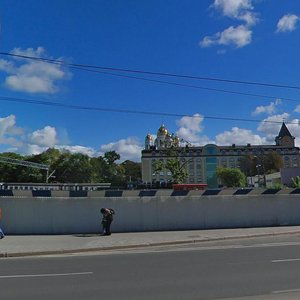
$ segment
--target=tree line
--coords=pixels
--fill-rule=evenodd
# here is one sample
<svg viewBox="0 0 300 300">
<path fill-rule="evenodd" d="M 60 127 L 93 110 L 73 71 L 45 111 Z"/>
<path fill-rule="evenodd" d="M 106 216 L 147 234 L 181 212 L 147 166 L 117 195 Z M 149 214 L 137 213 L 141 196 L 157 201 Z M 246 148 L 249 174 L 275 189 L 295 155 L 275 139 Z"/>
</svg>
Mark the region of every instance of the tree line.
<svg viewBox="0 0 300 300">
<path fill-rule="evenodd" d="M 126 187 L 129 182 L 137 182 L 141 180 L 141 164 L 128 160 L 121 163 L 117 163 L 121 156 L 115 151 L 108 151 L 103 156 L 93 157 L 80 153 L 72 153 L 66 150 L 60 150 L 53 148 L 49 148 L 48 150 L 36 155 L 25 156 L 10 152 L 1 153 L 0 156 L 13 159 L 48 165 L 49 167 L 49 174 L 53 174 L 48 179 L 48 183 L 94 183 L 109 182 L 113 186 Z M 41 183 L 46 182 L 46 170 L 4 162 L 0 162 L 0 182 L 7 182 Z"/>
<path fill-rule="evenodd" d="M 80 153 L 72 153 L 66 150 L 60 150 L 53 148 L 49 148 L 48 150 L 36 155 L 25 156 L 10 152 L 1 153 L 0 156 L 13 159 L 48 165 L 50 176 L 48 180 L 49 183 L 94 183 L 109 182 L 114 187 L 126 188 L 130 184 L 141 183 L 141 163 L 134 162 L 129 160 L 119 163 L 120 155 L 114 151 L 107 151 L 103 156 L 93 157 Z M 246 186 L 246 176 L 263 175 L 278 172 L 283 165 L 282 157 L 278 153 L 274 152 L 261 156 L 247 155 L 241 159 L 239 169 L 224 168 L 220 167 L 217 170 L 216 175 L 223 186 Z M 41 183 L 46 182 L 46 170 L 19 165 L 0 162 L 0 182 L 10 182 Z M 153 167 L 155 171 L 168 170 L 172 173 L 172 183 L 182 183 L 186 181 L 188 174 L 186 167 L 189 160 L 183 163 L 179 154 L 175 151 L 170 150 L 169 159 L 162 161 L 157 161 Z"/>
</svg>

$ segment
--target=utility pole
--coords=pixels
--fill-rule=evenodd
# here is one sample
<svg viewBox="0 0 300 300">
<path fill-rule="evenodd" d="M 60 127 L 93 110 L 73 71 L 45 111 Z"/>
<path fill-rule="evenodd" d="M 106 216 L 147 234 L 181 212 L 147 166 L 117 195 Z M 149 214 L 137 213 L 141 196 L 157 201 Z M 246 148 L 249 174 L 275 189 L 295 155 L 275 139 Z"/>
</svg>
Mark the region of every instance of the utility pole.
<svg viewBox="0 0 300 300">
<path fill-rule="evenodd" d="M 257 172 L 258 177 L 260 178 L 260 174 L 259 173 L 262 173 L 263 177 L 263 187 L 266 187 L 266 175 L 264 163 L 264 154 L 261 152 L 259 156 L 255 155 L 254 158 L 255 158 L 257 162 L 256 166 Z M 259 170 L 261 167 L 261 172 Z M 259 162 L 258 164 L 258 160 L 259 158 Z"/>
<path fill-rule="evenodd" d="M 14 159 L 6 157 L 0 156 L 0 162 L 23 166 L 28 167 L 40 169 L 46 170 L 47 171 L 46 176 L 46 183 L 48 183 L 48 179 L 52 176 L 55 171 L 53 171 L 49 176 L 49 165 L 32 162 L 22 160 Z"/>
</svg>

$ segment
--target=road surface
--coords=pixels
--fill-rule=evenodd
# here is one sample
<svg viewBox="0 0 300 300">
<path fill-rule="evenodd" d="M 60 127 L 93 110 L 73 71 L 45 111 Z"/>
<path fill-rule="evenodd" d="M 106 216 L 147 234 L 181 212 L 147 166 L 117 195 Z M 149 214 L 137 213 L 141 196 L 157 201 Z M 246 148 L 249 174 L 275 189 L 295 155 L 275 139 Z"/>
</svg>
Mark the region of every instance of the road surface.
<svg viewBox="0 0 300 300">
<path fill-rule="evenodd" d="M 75 255 L 28 258 L 9 258 L 0 260 L 0 280 L 1 300 L 14 300 L 18 299 L 27 300 L 39 299 L 48 300 L 59 300 L 128 299 L 132 300 L 151 299 L 162 300 L 203 299 L 212 299 L 233 298 L 248 296 L 255 296 L 250 299 L 260 299 L 258 295 L 266 295 L 264 299 L 283 299 L 287 295 L 291 299 L 300 299 L 300 241 L 298 236 L 280 238 L 248 239 L 210 243 L 193 246 L 159 247 L 143 250 L 114 252 L 103 254 Z"/>
</svg>

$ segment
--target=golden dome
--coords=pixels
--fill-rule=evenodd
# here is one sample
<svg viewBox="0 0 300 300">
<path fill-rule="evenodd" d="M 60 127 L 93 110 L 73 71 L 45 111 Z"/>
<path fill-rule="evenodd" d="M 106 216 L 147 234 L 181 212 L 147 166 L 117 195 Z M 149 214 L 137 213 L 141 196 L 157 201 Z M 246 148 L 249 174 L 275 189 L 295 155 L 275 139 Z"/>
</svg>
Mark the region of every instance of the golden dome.
<svg viewBox="0 0 300 300">
<path fill-rule="evenodd" d="M 152 141 L 153 139 L 152 135 L 148 133 L 145 139 L 149 141 Z"/>
<path fill-rule="evenodd" d="M 168 133 L 168 131 L 164 125 L 163 123 L 158 130 L 158 136 L 160 134 L 167 135 Z"/>
</svg>

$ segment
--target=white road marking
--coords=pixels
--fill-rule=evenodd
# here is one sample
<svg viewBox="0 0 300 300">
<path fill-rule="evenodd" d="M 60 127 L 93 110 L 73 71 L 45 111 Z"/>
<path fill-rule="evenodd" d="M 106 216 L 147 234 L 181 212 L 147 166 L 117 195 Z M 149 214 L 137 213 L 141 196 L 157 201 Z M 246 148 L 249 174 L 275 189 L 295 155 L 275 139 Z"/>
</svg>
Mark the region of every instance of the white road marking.
<svg viewBox="0 0 300 300">
<path fill-rule="evenodd" d="M 289 289 L 291 290 L 286 290 L 276 291 L 272 291 L 272 294 L 276 294 L 287 293 L 296 292 L 300 292 L 300 289 Z"/>
<path fill-rule="evenodd" d="M 74 276 L 87 275 L 91 275 L 94 273 L 92 272 L 80 272 L 76 273 L 56 273 L 50 274 L 52 273 L 46 274 L 32 274 L 8 275 L 4 275 L 0 276 L 0 279 L 15 278 L 23 278 L 40 277 L 50 277 L 67 276 Z"/>
<path fill-rule="evenodd" d="M 300 261 L 300 258 L 294 258 L 292 259 L 284 259 L 276 260 L 272 260 L 273 263 L 276 263 L 287 262 Z"/>
</svg>

